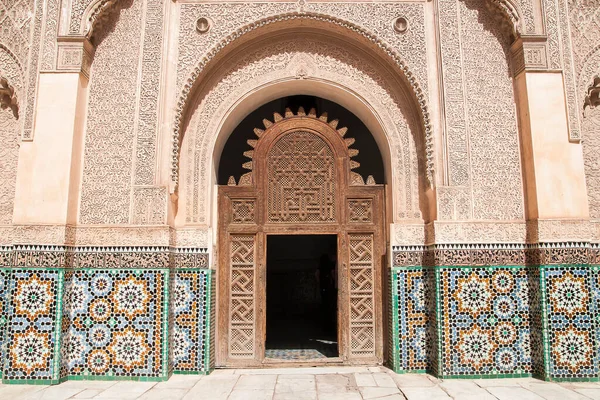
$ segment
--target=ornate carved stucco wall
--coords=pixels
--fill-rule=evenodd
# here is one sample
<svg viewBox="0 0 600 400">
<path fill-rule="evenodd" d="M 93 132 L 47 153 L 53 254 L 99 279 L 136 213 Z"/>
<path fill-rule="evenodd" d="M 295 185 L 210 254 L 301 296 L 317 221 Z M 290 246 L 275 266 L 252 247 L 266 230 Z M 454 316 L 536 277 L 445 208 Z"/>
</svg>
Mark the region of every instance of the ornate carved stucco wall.
<svg viewBox="0 0 600 400">
<path fill-rule="evenodd" d="M 0 1 L 0 78 L 5 80 L 6 87 L 1 88 L 12 91 L 12 98 L 7 101 L 2 100 L 2 107 L 7 109 L 0 109 L 0 225 L 8 225 L 12 224 L 16 178 L 17 174 L 19 149 L 18 145 L 22 131 L 24 115 L 31 115 L 31 110 L 27 111 L 27 94 L 25 89 L 32 82 L 25 79 L 31 44 L 30 34 L 33 23 L 34 2 L 27 0 L 13 2 L 7 1 Z M 31 72 L 31 76 L 36 76 L 36 72 Z M 17 120 L 20 111 L 21 118 Z"/>
<path fill-rule="evenodd" d="M 440 31 L 446 134 L 448 187 L 438 187 L 438 219 L 443 220 L 523 220 L 523 195 L 517 125 L 512 79 L 507 57 L 508 47 L 511 43 L 507 32 L 498 24 L 493 11 L 476 1 L 440 0 Z"/>
<path fill-rule="evenodd" d="M 92 67 L 86 135 L 80 217 L 81 224 L 164 224 L 166 215 L 166 189 L 153 186 L 155 182 L 158 105 L 162 49 L 162 2 L 154 0 L 145 2 L 131 1 L 121 5 L 118 18 L 114 18 L 114 24 L 106 24 L 94 35 L 98 43 Z"/>
<path fill-rule="evenodd" d="M 13 206 L 18 158 L 19 123 L 14 116 L 11 110 L 0 110 L 0 225 L 10 225 L 12 222 Z"/>
<path fill-rule="evenodd" d="M 598 221 L 600 217 L 600 165 L 598 161 L 598 155 L 600 151 L 600 108 L 585 104 L 585 100 L 589 87 L 593 85 L 594 77 L 600 74 L 600 2 L 596 1 L 572 0 L 568 3 L 569 11 L 570 34 L 572 42 L 573 73 L 576 78 L 576 95 L 570 100 L 581 117 L 581 123 L 588 195 L 590 210 L 590 216 L 595 222 L 595 240 L 600 240 L 600 230 Z"/>
</svg>

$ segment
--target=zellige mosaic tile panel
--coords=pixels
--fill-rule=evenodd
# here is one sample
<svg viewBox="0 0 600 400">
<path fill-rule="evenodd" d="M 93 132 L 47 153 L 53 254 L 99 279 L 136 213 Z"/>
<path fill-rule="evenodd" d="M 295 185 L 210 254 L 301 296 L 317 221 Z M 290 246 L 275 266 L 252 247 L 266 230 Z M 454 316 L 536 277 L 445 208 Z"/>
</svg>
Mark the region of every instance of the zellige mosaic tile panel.
<svg viewBox="0 0 600 400">
<path fill-rule="evenodd" d="M 167 378 L 168 349 L 167 336 L 168 288 L 169 270 L 129 269 L 125 270 L 107 269 L 86 269 L 67 272 L 64 299 L 65 312 L 63 319 L 64 336 L 62 346 L 62 376 L 105 377 L 152 378 L 158 380 Z"/>
<path fill-rule="evenodd" d="M 61 319 L 63 271 L 54 269 L 31 269 L 23 268 L 11 270 L 10 293 L 11 300 L 8 307 L 8 321 L 6 331 L 6 359 L 4 365 L 3 381 L 11 383 L 19 381 L 24 382 L 57 383 L 59 375 L 60 327 Z"/>
<path fill-rule="evenodd" d="M 208 372 L 210 368 L 207 361 L 210 357 L 209 342 L 211 338 L 210 334 L 211 282 L 212 271 L 208 269 L 187 269 L 176 271 L 172 288 L 173 326 L 171 341 L 172 347 L 172 359 L 174 373 Z"/>
<path fill-rule="evenodd" d="M 442 376 L 461 376 L 484 375 L 491 376 L 526 375 L 531 373 L 530 333 L 529 323 L 528 280 L 524 267 L 439 267 L 440 297 L 439 305 L 442 317 L 442 345 L 443 367 Z"/>
<path fill-rule="evenodd" d="M 542 290 L 545 296 L 547 327 L 547 334 L 545 344 L 548 366 L 548 374 L 551 379 L 574 379 L 597 378 L 598 374 L 597 357 L 597 345 L 595 341 L 595 320 L 593 312 L 592 272 L 590 267 L 586 265 L 558 265 L 554 266 L 543 266 L 543 283 Z"/>
</svg>

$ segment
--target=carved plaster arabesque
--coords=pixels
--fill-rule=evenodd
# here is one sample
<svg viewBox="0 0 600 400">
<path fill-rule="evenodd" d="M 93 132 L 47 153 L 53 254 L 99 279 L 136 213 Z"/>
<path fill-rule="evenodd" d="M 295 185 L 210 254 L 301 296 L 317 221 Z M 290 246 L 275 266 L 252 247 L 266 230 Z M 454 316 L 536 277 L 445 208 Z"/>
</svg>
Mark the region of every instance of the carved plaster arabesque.
<svg viewBox="0 0 600 400">
<path fill-rule="evenodd" d="M 19 141 L 19 130 L 21 125 L 13 113 L 12 109 L 0 109 L 0 225 L 5 224 L 11 224 L 12 220 L 14 205 L 15 190 L 18 165 Z"/>
<path fill-rule="evenodd" d="M 21 94 L 23 94 L 24 76 L 18 60 L 13 53 L 4 46 L 0 44 L 0 100 L 1 104 L 0 111 L 0 226 L 4 224 L 11 224 L 13 215 L 15 190 L 18 166 L 19 143 L 22 126 L 22 119 L 17 119 L 17 107 L 24 103 Z M 2 234 L 0 230 L 0 238 Z"/>
<path fill-rule="evenodd" d="M 0 53 L 5 51 L 11 55 L 19 66 L 21 83 L 18 88 L 16 83 L 4 69 L 11 67 L 6 64 L 0 63 L 0 74 L 8 79 L 10 83 L 16 90 L 20 102 L 19 107 L 20 116 L 22 120 L 19 124 L 19 133 L 24 141 L 31 138 L 38 69 L 38 60 L 39 40 L 42 22 L 42 17 L 44 5 L 44 1 L 24 0 L 21 1 L 3 1 L 0 7 L 6 10 L 0 17 Z"/>
<path fill-rule="evenodd" d="M 600 106 L 600 76 L 596 75 L 593 80 L 593 81 L 588 88 L 587 94 L 585 98 L 584 105 L 584 109 L 587 107 L 594 108 Z"/>
<path fill-rule="evenodd" d="M 212 148 L 222 117 L 237 100 L 252 90 L 268 83 L 285 79 L 295 79 L 299 68 L 312 73 L 311 79 L 325 80 L 351 88 L 380 113 L 380 117 L 389 136 L 387 140 L 391 147 L 395 194 L 397 198 L 395 214 L 397 218 L 420 218 L 418 194 L 417 148 L 413 142 L 414 132 L 410 134 L 402 107 L 407 107 L 407 100 L 396 96 L 393 89 L 387 86 L 390 79 L 362 61 L 360 54 L 349 52 L 350 48 L 343 49 L 323 42 L 289 40 L 278 43 L 271 43 L 253 53 L 244 52 L 245 57 L 241 58 L 202 98 L 202 102 L 192 117 L 184 138 L 185 144 L 182 149 L 182 165 L 184 189 L 180 194 L 186 205 L 186 223 L 206 223 L 207 202 L 210 197 L 208 179 L 212 161 Z"/>
<path fill-rule="evenodd" d="M 79 222 L 83 224 L 129 224 L 131 217 L 130 207 L 132 200 L 132 181 L 131 176 L 133 167 L 137 94 L 142 25 L 142 2 L 134 1 L 131 7 L 121 10 L 120 17 L 111 31 L 96 49 L 89 87 L 89 96 L 87 112 L 87 126 L 84 151 Z"/>
<path fill-rule="evenodd" d="M 600 1 L 569 0 L 568 4 L 569 10 L 569 28 L 572 46 L 572 53 L 576 82 L 575 106 L 580 117 L 583 140 L 583 151 L 590 217 L 597 220 L 600 218 L 600 163 L 597 158 L 600 151 L 600 108 L 591 108 L 596 76 L 600 75 Z M 598 234 L 596 240 L 600 240 L 600 234 Z M 569 98 L 569 102 L 573 102 L 573 98 Z"/>
<path fill-rule="evenodd" d="M 558 0 L 560 28 L 560 32 L 562 55 L 562 62 L 567 108 L 567 113 L 569 128 L 569 140 L 577 142 L 582 139 L 581 130 L 581 123 L 580 119 L 581 115 L 580 108 L 581 100 L 577 95 L 577 85 L 575 75 L 576 64 L 574 64 L 571 31 L 569 25 L 569 13 L 567 0 Z"/>
<path fill-rule="evenodd" d="M 41 44 L 41 39 L 42 21 L 44 6 L 44 1 L 35 1 L 36 6 L 33 23 L 33 33 L 31 41 L 31 49 L 28 61 L 29 66 L 28 71 L 25 104 L 23 111 L 24 115 L 24 124 L 22 134 L 22 140 L 27 141 L 33 140 L 34 116 L 37 93 L 37 87 L 39 68 L 39 56 Z"/>
<path fill-rule="evenodd" d="M 304 19 L 308 21 L 320 21 L 330 23 L 355 32 L 372 42 L 386 53 L 398 66 L 405 76 L 411 86 L 418 101 L 419 107 L 422 115 L 425 135 L 426 159 L 426 172 L 429 182 L 433 185 L 433 156 L 433 134 L 428 112 L 426 96 L 416 78 L 396 51 L 373 34 L 355 24 L 330 16 L 305 12 L 293 12 L 272 16 L 256 21 L 236 30 L 215 46 L 204 56 L 191 73 L 183 85 L 182 91 L 177 104 L 174 127 L 173 138 L 172 165 L 172 184 L 176 186 L 179 181 L 179 161 L 181 130 L 183 115 L 189 101 L 189 97 L 192 87 L 204 69 L 215 56 L 232 42 L 249 32 L 264 26 L 295 19 Z M 388 30 L 394 30 L 387 20 L 386 25 Z M 210 36 L 213 30 L 211 30 L 206 36 Z M 182 11 L 182 20 L 184 20 L 183 9 Z"/>
<path fill-rule="evenodd" d="M 471 1 L 439 0 L 441 51 L 446 129 L 446 145 L 449 186 L 437 186 L 438 220 L 466 220 L 470 219 L 507 220 L 523 219 L 523 197 L 521 181 L 519 145 L 512 76 L 508 69 L 507 48 L 511 40 L 496 23 L 493 13 L 481 4 Z M 494 102 L 489 101 L 489 92 L 494 92 Z M 482 53 L 486 55 L 483 63 Z"/>
</svg>

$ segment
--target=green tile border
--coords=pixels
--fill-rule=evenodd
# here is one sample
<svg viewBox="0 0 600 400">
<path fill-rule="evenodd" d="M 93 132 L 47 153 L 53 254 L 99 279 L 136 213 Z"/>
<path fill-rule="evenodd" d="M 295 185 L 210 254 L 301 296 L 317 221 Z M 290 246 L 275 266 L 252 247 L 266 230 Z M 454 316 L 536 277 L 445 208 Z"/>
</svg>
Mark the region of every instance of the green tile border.
<svg viewBox="0 0 600 400">
<path fill-rule="evenodd" d="M 161 335 L 163 343 L 162 344 L 162 357 L 161 376 L 168 379 L 169 375 L 169 327 L 169 315 L 170 293 L 169 289 L 170 283 L 170 278 L 171 274 L 169 269 L 165 269 L 164 273 L 163 304 L 162 327 L 162 331 Z"/>
<path fill-rule="evenodd" d="M 390 349 L 392 360 L 392 371 L 397 372 L 402 371 L 400 367 L 400 353 L 399 348 L 400 344 L 399 335 L 399 303 L 397 290 L 399 268 L 393 268 L 390 272 L 390 297 L 392 302 L 391 317 L 391 327 L 392 331 L 390 332 L 391 338 L 392 349 Z"/>
<path fill-rule="evenodd" d="M 85 375 L 70 375 L 63 377 L 59 380 L 52 384 L 60 383 L 68 381 L 129 381 L 144 382 L 161 382 L 169 380 L 169 376 L 152 377 L 136 376 L 126 376 L 104 375 Z"/>
<path fill-rule="evenodd" d="M 534 377 L 534 375 L 530 373 L 515 373 L 513 374 L 476 374 L 454 375 L 440 375 L 435 377 L 442 379 L 450 379 L 454 380 L 467 379 L 496 379 L 517 378 L 521 378 Z"/>
<path fill-rule="evenodd" d="M 56 310 L 54 340 L 55 340 L 54 344 L 53 359 L 52 361 L 53 365 L 53 372 L 52 381 L 60 380 L 61 358 L 62 336 L 63 299 L 64 279 L 64 268 L 58 271 L 57 293 L 56 298 L 57 303 Z"/>
<path fill-rule="evenodd" d="M 209 375 L 212 371 L 213 370 L 207 371 L 202 370 L 194 371 L 188 371 L 174 370 L 173 373 L 173 375 L 195 375 L 202 376 Z"/>
<path fill-rule="evenodd" d="M 213 296 L 212 292 L 214 283 L 213 278 L 214 274 L 212 269 L 208 269 L 206 281 L 207 281 L 205 293 L 206 299 L 206 303 L 205 316 L 206 320 L 205 324 L 206 334 L 206 338 L 204 358 L 203 372 L 207 374 L 211 373 L 212 340 L 214 340 L 212 336 L 213 323 L 212 319 L 213 315 L 212 311 L 213 303 L 212 305 Z"/>
<path fill-rule="evenodd" d="M 3 378 L 5 364 L 6 336 L 6 331 L 8 327 L 8 304 L 10 301 L 8 289 L 8 285 L 11 280 L 11 272 L 12 268 L 0 267 L 0 273 L 5 272 L 7 273 L 7 280 L 5 283 L 5 289 L 6 293 L 5 306 L 3 310 L 5 314 L 4 317 L 5 318 L 4 323 L 0 324 L 0 337 L 2 341 L 0 347 L 0 382 Z M 4 316 L 0 315 L 0 319 Z"/>
</svg>

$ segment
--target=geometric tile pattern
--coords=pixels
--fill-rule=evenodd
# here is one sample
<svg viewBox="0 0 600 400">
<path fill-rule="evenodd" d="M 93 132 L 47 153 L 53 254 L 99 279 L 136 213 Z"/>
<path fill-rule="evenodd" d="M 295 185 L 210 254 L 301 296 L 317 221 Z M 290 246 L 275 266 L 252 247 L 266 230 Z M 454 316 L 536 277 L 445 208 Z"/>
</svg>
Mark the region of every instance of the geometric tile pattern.
<svg viewBox="0 0 600 400">
<path fill-rule="evenodd" d="M 173 317 L 173 328 L 171 334 L 172 367 L 175 373 L 205 373 L 210 371 L 211 353 L 209 345 L 211 338 L 211 324 L 210 313 L 213 307 L 211 303 L 212 297 L 212 269 L 186 269 L 176 271 L 174 275 L 174 281 L 172 285 L 171 302 Z"/>
<path fill-rule="evenodd" d="M 30 383 L 57 383 L 59 378 L 60 324 L 63 271 L 56 269 L 12 269 L 10 275 L 9 291 L 11 299 L 8 305 L 8 323 L 6 329 L 6 348 L 3 378 L 6 382 L 17 381 Z"/>
<path fill-rule="evenodd" d="M 591 287 L 592 305 L 591 303 L 594 328 L 595 343 L 595 347 L 596 353 L 595 355 L 597 364 L 600 368 L 600 266 L 594 264 L 591 268 Z"/>
<path fill-rule="evenodd" d="M 528 281 L 525 267 L 438 267 L 440 287 L 439 304 L 442 321 L 440 338 L 442 345 L 442 369 L 441 376 L 526 376 L 531 374 L 531 364 L 528 289 Z"/>
<path fill-rule="evenodd" d="M 65 278 L 62 351 L 61 356 L 61 377 L 126 377 L 130 378 L 159 379 L 167 377 L 168 353 L 167 331 L 169 270 L 129 269 L 80 269 L 66 272 Z"/>
<path fill-rule="evenodd" d="M 427 311 L 425 294 L 429 292 L 427 280 L 422 267 L 407 267 L 405 268 L 393 268 L 392 273 L 392 292 L 395 314 L 395 325 L 393 351 L 397 354 L 394 368 L 395 372 L 424 372 L 428 366 L 428 349 L 429 337 L 428 326 L 429 320 Z"/>
<path fill-rule="evenodd" d="M 547 355 L 547 375 L 554 380 L 561 380 L 593 378 L 598 376 L 598 362 L 597 347 L 595 340 L 595 317 L 593 310 L 592 273 L 590 266 L 570 266 L 558 265 L 556 266 L 543 266 L 542 292 L 544 296 L 545 312 L 545 324 L 547 328 L 544 337 L 544 348 Z"/>
<path fill-rule="evenodd" d="M 212 334 L 214 315 L 214 276 L 208 268 L 207 249 L 155 247 L 87 247 L 17 245 L 0 247 L 0 362 L 3 381 L 7 383 L 55 383 L 68 379 L 165 380 L 174 369 L 178 373 L 208 373 L 214 366 L 214 342 Z M 182 332 L 193 335 L 188 359 L 181 358 L 181 346 L 189 346 Z M 171 296 L 173 288 L 183 297 Z M 172 312 L 173 303 L 177 306 L 176 312 Z M 179 357 L 173 366 L 174 356 Z"/>
<path fill-rule="evenodd" d="M 2 378 L 3 373 L 2 362 L 6 356 L 6 331 L 8 324 L 8 296 L 10 281 L 10 270 L 8 269 L 0 268 L 0 378 Z"/>
</svg>

